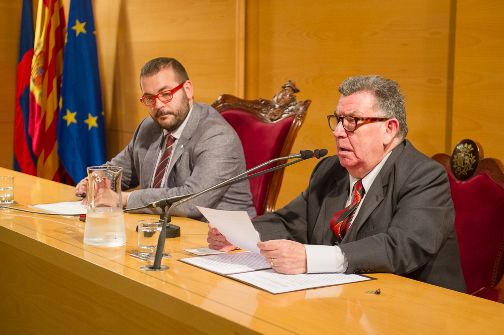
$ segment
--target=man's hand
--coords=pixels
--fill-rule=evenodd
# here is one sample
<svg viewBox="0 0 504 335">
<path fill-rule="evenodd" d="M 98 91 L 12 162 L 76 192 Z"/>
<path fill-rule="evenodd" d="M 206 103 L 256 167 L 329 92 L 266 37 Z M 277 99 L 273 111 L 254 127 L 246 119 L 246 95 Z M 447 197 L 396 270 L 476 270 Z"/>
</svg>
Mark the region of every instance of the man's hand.
<svg viewBox="0 0 504 335">
<path fill-rule="evenodd" d="M 306 273 L 307 269 L 307 261 L 305 248 L 303 244 L 288 240 L 272 240 L 264 242 L 260 242 L 257 244 L 261 253 L 268 261 L 276 272 L 287 274 L 297 274 Z"/>
<path fill-rule="evenodd" d="M 100 188 L 95 191 L 94 204 L 97 207 L 103 207 L 101 206 L 110 207 L 116 207 L 118 204 L 118 194 L 110 189 L 111 188 Z"/>
<path fill-rule="evenodd" d="M 98 207 L 103 206 L 109 207 L 122 206 L 122 208 L 126 208 L 129 195 L 132 192 L 122 192 L 121 200 L 121 204 L 118 204 L 118 194 L 111 189 L 111 181 L 107 177 L 103 177 L 100 183 L 94 183 L 94 192 L 90 192 L 90 195 L 94 197 L 94 206 Z M 86 178 L 80 181 L 76 188 L 76 195 L 85 197 L 88 190 L 88 179 Z M 82 200 L 82 205 L 88 205 L 87 197 Z"/>
<path fill-rule="evenodd" d="M 207 240 L 209 244 L 209 248 L 216 250 L 223 251 L 227 252 L 236 249 L 236 247 L 227 241 L 225 237 L 215 228 L 209 225 L 209 228 Z"/>
<path fill-rule="evenodd" d="M 75 195 L 78 197 L 86 197 L 88 183 L 88 179 L 87 177 L 83 179 L 76 185 L 75 191 Z"/>
</svg>

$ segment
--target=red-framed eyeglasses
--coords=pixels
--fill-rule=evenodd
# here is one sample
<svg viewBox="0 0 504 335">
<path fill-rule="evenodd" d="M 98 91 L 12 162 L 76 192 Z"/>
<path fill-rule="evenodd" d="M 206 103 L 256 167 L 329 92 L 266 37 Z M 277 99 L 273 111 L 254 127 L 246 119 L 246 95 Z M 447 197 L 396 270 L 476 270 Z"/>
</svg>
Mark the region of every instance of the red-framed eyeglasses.
<svg viewBox="0 0 504 335">
<path fill-rule="evenodd" d="M 146 94 L 145 94 L 140 98 L 140 102 L 142 102 L 145 106 L 150 107 L 154 106 L 156 102 L 156 99 L 158 99 L 163 103 L 167 103 L 171 101 L 172 100 L 175 93 L 182 88 L 185 83 L 185 81 L 183 82 L 177 86 L 171 89 L 165 90 L 154 95 Z"/>
</svg>

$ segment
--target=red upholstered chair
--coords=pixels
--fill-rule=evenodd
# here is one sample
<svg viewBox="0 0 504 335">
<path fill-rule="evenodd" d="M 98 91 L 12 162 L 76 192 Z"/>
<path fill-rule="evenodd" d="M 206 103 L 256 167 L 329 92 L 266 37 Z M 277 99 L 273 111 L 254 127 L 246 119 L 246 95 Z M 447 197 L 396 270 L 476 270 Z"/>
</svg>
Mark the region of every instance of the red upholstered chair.
<svg viewBox="0 0 504 335">
<path fill-rule="evenodd" d="M 433 158 L 445 166 L 450 180 L 451 192 L 455 208 L 455 225 L 459 246 L 462 267 L 465 279 L 467 292 L 473 295 L 496 301 L 503 300 L 503 291 L 499 292 L 498 284 L 502 277 L 504 269 L 504 176 L 500 161 L 490 158 L 480 159 L 484 156 L 481 147 L 471 140 L 462 140 L 455 148 L 451 157 L 445 154 L 436 154 Z"/>
<path fill-rule="evenodd" d="M 281 157 L 289 154 L 298 131 L 303 123 L 310 100 L 298 102 L 295 95 L 299 91 L 296 87 L 294 82 L 288 81 L 276 95 L 270 100 L 263 99 L 253 100 L 246 100 L 227 94 L 222 95 L 211 105 L 231 124 L 238 134 L 244 149 L 247 169 L 274 158 Z M 254 178 L 250 180 L 251 190 L 255 207 L 258 215 L 274 210 L 283 177 L 283 169 L 278 171 Z"/>
</svg>

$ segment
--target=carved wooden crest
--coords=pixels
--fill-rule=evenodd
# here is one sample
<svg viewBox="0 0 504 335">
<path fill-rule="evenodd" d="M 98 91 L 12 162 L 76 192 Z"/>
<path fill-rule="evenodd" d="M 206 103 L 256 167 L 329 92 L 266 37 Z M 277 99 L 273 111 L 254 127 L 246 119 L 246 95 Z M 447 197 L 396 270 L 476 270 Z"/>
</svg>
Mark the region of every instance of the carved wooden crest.
<svg viewBox="0 0 504 335">
<path fill-rule="evenodd" d="M 475 172 L 478 166 L 480 159 L 480 154 L 478 146 L 475 142 L 469 139 L 464 139 L 457 144 L 452 154 L 450 162 L 451 169 L 456 178 L 460 180 L 466 180 L 470 178 Z"/>
<path fill-rule="evenodd" d="M 242 109 L 251 112 L 264 122 L 275 122 L 284 118 L 294 115 L 302 119 L 307 109 L 311 102 L 310 100 L 300 101 L 298 102 L 295 94 L 300 91 L 296 86 L 295 82 L 288 80 L 282 87 L 280 91 L 273 96 L 271 100 L 264 99 L 250 100 L 241 99 L 231 95 L 225 94 L 221 96 L 211 105 L 219 111 L 231 109 Z"/>
</svg>

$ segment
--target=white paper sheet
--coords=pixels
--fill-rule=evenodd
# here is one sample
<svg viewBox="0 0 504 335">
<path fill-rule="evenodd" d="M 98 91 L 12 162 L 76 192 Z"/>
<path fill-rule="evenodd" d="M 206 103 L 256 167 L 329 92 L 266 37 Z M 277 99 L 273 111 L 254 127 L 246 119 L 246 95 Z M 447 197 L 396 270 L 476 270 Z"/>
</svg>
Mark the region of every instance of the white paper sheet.
<svg viewBox="0 0 504 335">
<path fill-rule="evenodd" d="M 231 274 L 228 277 L 247 283 L 275 294 L 313 288 L 344 284 L 363 281 L 370 280 L 371 278 L 353 274 L 328 273 L 314 274 L 306 274 L 290 275 L 280 274 L 270 269 L 268 270 Z"/>
<path fill-rule="evenodd" d="M 208 248 L 209 247 L 202 247 L 198 248 L 184 249 L 186 251 L 192 254 L 201 256 L 206 255 L 208 255 L 221 254 L 225 252 L 221 251 L 220 251 Z"/>
<path fill-rule="evenodd" d="M 354 274 L 328 273 L 288 275 L 278 273 L 272 270 L 269 264 L 264 257 L 259 254 L 250 252 L 235 253 L 205 256 L 180 259 L 180 261 L 208 270 L 251 285 L 275 294 L 314 288 L 330 286 L 371 280 L 372 278 Z"/>
<path fill-rule="evenodd" d="M 240 252 L 238 253 L 225 254 L 206 256 L 196 257 L 180 259 L 181 261 L 220 274 L 225 275 L 271 268 L 270 265 L 262 255 L 250 252 Z"/>
<path fill-rule="evenodd" d="M 71 215 L 86 214 L 87 210 L 87 207 L 81 204 L 81 201 L 77 201 L 73 202 L 64 202 L 44 204 L 39 204 L 32 206 L 40 209 L 45 210 L 49 212 L 54 213 L 66 215 Z"/>
<path fill-rule="evenodd" d="M 230 211 L 218 210 L 196 206 L 199 210 L 212 226 L 216 227 L 226 238 L 230 243 L 240 248 L 241 249 L 259 253 L 259 250 L 257 244 L 260 240 L 258 232 L 255 229 L 246 211 Z"/>
</svg>

